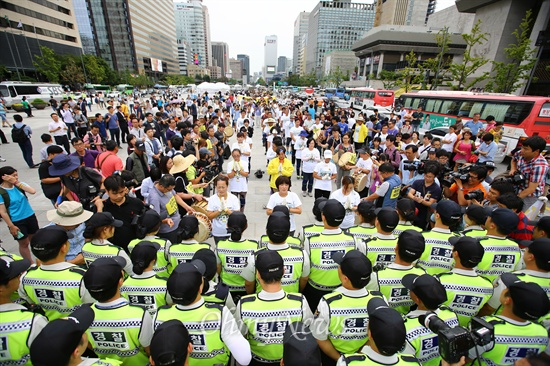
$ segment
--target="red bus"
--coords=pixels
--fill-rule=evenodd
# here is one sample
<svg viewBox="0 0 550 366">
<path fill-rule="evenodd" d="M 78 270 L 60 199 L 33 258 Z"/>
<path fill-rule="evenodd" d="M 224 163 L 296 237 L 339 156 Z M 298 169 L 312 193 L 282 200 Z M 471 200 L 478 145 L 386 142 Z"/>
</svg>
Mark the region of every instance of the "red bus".
<svg viewBox="0 0 550 366">
<path fill-rule="evenodd" d="M 388 107 L 392 108 L 394 104 L 394 90 L 377 90 L 369 88 L 363 87 L 351 89 L 350 98 L 352 108 L 360 110 L 366 109 L 369 107 Z"/>
<path fill-rule="evenodd" d="M 545 139 L 548 145 L 550 141 L 550 98 L 537 96 L 518 96 L 507 94 L 442 91 L 420 91 L 401 95 L 400 99 L 404 108 L 412 111 L 422 106 L 424 110 L 424 119 L 421 125 L 422 129 L 429 129 L 449 126 L 455 123 L 457 114 L 462 114 L 464 123 L 476 113 L 480 113 L 483 123 L 488 115 L 493 115 L 496 121 L 504 121 L 504 134 L 500 143 L 505 145 L 505 153 L 508 154 L 517 146 L 519 138 L 539 135 Z"/>
</svg>

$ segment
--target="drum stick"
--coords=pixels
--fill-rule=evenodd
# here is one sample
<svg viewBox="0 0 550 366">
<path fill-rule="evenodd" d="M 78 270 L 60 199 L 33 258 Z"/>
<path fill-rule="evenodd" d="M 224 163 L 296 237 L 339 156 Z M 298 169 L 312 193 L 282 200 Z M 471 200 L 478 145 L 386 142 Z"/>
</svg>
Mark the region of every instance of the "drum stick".
<svg viewBox="0 0 550 366">
<path fill-rule="evenodd" d="M 207 184 L 209 184 L 213 182 L 218 176 L 219 174 L 215 175 Z"/>
</svg>

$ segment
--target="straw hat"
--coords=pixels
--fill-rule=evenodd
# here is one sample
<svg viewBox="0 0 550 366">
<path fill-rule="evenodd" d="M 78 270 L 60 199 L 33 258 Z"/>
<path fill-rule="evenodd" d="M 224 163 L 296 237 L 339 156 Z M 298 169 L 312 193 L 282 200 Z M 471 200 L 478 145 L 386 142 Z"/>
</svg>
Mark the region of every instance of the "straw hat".
<svg viewBox="0 0 550 366">
<path fill-rule="evenodd" d="M 173 166 L 170 170 L 170 174 L 174 174 L 182 172 L 189 168 L 195 161 L 195 156 L 193 155 L 189 155 L 186 157 L 181 156 L 183 155 L 177 155 L 173 157 Z"/>
</svg>

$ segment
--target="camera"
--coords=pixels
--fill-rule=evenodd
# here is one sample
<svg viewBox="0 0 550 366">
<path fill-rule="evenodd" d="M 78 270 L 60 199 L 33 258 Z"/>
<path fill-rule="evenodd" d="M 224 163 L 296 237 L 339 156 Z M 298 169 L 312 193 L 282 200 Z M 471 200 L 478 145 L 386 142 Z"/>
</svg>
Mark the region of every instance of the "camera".
<svg viewBox="0 0 550 366">
<path fill-rule="evenodd" d="M 403 170 L 408 171 L 415 171 L 420 170 L 421 167 L 423 167 L 423 162 L 419 161 L 409 160 L 407 160 L 403 162 Z"/>
<path fill-rule="evenodd" d="M 471 166 L 460 167 L 456 172 L 452 171 L 446 174 L 442 182 L 441 182 L 443 186 L 448 187 L 449 187 L 454 183 L 456 178 L 460 179 L 463 183 L 467 182 L 469 178 L 469 174 L 471 167 Z"/>
<path fill-rule="evenodd" d="M 479 202 L 481 202 L 484 198 L 484 194 L 481 190 L 478 189 L 471 191 L 463 196 L 467 200 L 475 200 Z"/>
<path fill-rule="evenodd" d="M 511 183 L 515 185 L 520 185 L 525 183 L 526 179 L 526 177 L 518 171 L 517 170 L 514 174 L 507 177 L 499 178 L 504 181 Z"/>
<path fill-rule="evenodd" d="M 418 322 L 423 325 L 434 333 L 438 335 L 439 352 L 442 358 L 449 363 L 455 363 L 459 361 L 462 356 L 467 356 L 470 349 L 476 346 L 484 346 L 494 341 L 494 328 L 493 324 L 489 323 L 482 319 L 477 317 L 472 318 L 471 323 L 471 330 L 459 326 L 451 328 L 433 312 L 429 312 L 419 317 Z"/>
<path fill-rule="evenodd" d="M 79 197 L 80 201 L 81 202 L 84 209 L 94 212 L 96 211 L 96 207 L 94 203 L 91 202 L 94 198 L 102 194 L 102 192 L 98 190 L 97 186 L 91 185 L 86 187 L 86 197 L 82 198 L 83 197 Z"/>
</svg>

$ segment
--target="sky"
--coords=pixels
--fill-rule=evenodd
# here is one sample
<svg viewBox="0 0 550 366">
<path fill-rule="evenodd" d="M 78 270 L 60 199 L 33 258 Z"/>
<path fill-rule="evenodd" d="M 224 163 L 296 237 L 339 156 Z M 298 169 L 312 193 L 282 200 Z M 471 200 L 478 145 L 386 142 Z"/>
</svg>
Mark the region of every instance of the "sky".
<svg viewBox="0 0 550 366">
<path fill-rule="evenodd" d="M 236 58 L 237 54 L 246 54 L 250 56 L 251 72 L 261 71 L 264 57 L 264 44 L 265 36 L 272 35 L 278 35 L 278 56 L 285 56 L 292 59 L 294 22 L 300 12 L 312 10 L 320 0 L 203 0 L 203 4 L 208 7 L 210 18 L 211 41 L 226 42 L 229 46 L 229 58 Z M 437 0 L 437 6 L 436 11 L 446 8 L 454 4 L 454 0 Z M 372 2 L 375 0 L 352 0 L 352 2 Z"/>
</svg>

